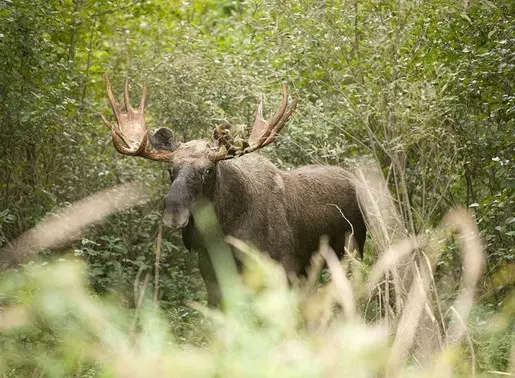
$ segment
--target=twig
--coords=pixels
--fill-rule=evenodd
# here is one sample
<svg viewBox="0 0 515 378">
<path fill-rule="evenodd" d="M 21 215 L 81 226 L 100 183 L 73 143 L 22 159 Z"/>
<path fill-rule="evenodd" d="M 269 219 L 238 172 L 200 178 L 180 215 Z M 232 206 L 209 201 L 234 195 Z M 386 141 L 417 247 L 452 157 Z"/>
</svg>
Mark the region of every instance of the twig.
<svg viewBox="0 0 515 378">
<path fill-rule="evenodd" d="M 143 301 L 146 290 L 147 289 L 150 278 L 150 271 L 147 271 L 142 288 L 139 290 L 139 294 L 137 304 L 137 306 L 135 310 L 135 313 L 131 329 L 131 334 L 135 334 L 134 333 L 136 326 L 137 321 Z"/>
<path fill-rule="evenodd" d="M 446 327 L 444 317 L 438 292 L 438 288 L 434 277 L 433 266 L 427 254 L 422 250 L 419 251 L 430 273 L 431 285 L 433 286 L 437 313 L 440 319 L 436 321 L 437 331 L 437 336 L 440 348 L 443 349 L 444 342 L 441 336 L 446 334 Z"/>
<path fill-rule="evenodd" d="M 144 269 L 143 267 L 140 267 L 137 273 L 133 284 L 133 288 L 134 304 L 136 306 L 138 302 L 139 293 L 139 289 L 140 277 Z"/>
<path fill-rule="evenodd" d="M 155 304 L 158 304 L 159 284 L 160 263 L 160 259 L 162 242 L 162 222 L 159 222 L 159 225 L 156 246 L 155 268 L 154 287 L 154 298 L 153 300 Z"/>
<path fill-rule="evenodd" d="M 320 245 L 320 252 L 326 261 L 332 277 L 332 284 L 336 292 L 336 298 L 342 307 L 345 315 L 347 319 L 354 320 L 357 315 L 353 292 L 352 291 L 352 285 L 342 270 L 340 263 L 335 253 L 329 245 L 327 238 L 322 238 Z"/>
<path fill-rule="evenodd" d="M 353 225 L 345 215 L 338 205 L 334 204 L 329 204 L 327 205 L 334 206 L 340 213 L 340 214 L 344 220 L 348 223 L 351 229 L 351 233 L 350 234 L 346 233 L 345 236 L 345 240 L 347 241 L 347 245 L 344 245 L 344 250 L 353 262 L 357 263 L 357 259 L 353 256 L 352 251 L 359 248 L 358 247 L 355 238 L 354 228 Z M 363 252 L 359 250 L 360 254 Z M 355 248 L 350 248 L 353 247 Z"/>
<path fill-rule="evenodd" d="M 460 322 L 462 326 L 465 331 L 464 331 L 469 347 L 471 354 L 471 360 L 472 377 L 476 376 L 475 368 L 476 364 L 476 358 L 472 340 L 468 331 L 467 332 L 467 327 L 464 321 L 461 317 L 459 312 L 452 306 L 450 308 L 454 313 L 456 317 L 456 319 Z"/>
</svg>

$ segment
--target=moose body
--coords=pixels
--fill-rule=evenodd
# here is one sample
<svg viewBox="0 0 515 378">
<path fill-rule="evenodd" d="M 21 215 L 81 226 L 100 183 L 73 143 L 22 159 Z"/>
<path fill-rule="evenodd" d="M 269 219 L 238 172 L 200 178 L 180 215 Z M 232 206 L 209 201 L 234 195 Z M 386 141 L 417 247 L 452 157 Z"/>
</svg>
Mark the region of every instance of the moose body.
<svg viewBox="0 0 515 378">
<path fill-rule="evenodd" d="M 366 230 L 356 198 L 355 190 L 342 168 L 330 166 L 307 166 L 289 171 L 281 171 L 263 156 L 252 154 L 233 160 L 218 162 L 211 178 L 205 181 L 202 196 L 212 203 L 223 235 L 230 235 L 247 242 L 268 254 L 282 265 L 289 274 L 304 274 L 313 254 L 318 248 L 321 236 L 328 235 L 330 244 L 340 257 L 343 253 L 349 235 L 354 234 L 360 252 L 362 251 Z M 219 300 L 219 289 L 209 256 L 191 216 L 183 231 L 183 240 L 186 248 L 197 250 L 199 254 L 199 268 L 207 288 L 209 304 L 216 304 Z M 168 204 L 176 199 L 179 191 L 187 191 L 188 181 L 179 179 L 181 172 L 180 168 L 165 200 L 166 207 L 164 215 L 165 225 L 175 210 Z M 183 174 L 191 175 L 192 167 Z"/>
<path fill-rule="evenodd" d="M 285 86 L 283 86 L 283 105 L 270 122 L 262 119 L 262 102 L 258 108 L 258 116 L 254 125 L 249 142 L 237 145 L 225 130 L 215 129 L 213 142 L 205 140 L 197 140 L 181 143 L 176 141 L 170 129 L 162 128 L 149 137 L 144 123 L 145 89 L 142 102 L 136 111 L 129 105 L 127 84 L 125 90 L 126 115 L 122 113 L 112 94 L 109 82 L 106 78 L 109 99 L 117 121 L 117 126 L 103 120 L 112 130 L 114 145 L 119 152 L 168 162 L 172 183 L 165 199 L 163 222 L 173 229 L 182 230 L 184 244 L 189 249 L 197 250 L 199 254 L 199 268 L 206 286 L 209 305 L 219 304 L 220 293 L 212 263 L 194 222 L 193 211 L 198 201 L 207 199 L 212 203 L 222 233 L 248 242 L 280 263 L 289 274 L 304 274 L 319 245 L 321 236 L 328 236 L 330 244 L 338 256 L 342 255 L 352 236 L 361 254 L 367 232 L 353 184 L 349 180 L 345 170 L 338 167 L 322 165 L 305 166 L 288 171 L 280 170 L 266 158 L 258 154 L 247 154 L 273 141 L 294 110 L 296 102 L 286 114 L 287 100 Z M 150 145 L 157 151 L 152 153 Z"/>
</svg>

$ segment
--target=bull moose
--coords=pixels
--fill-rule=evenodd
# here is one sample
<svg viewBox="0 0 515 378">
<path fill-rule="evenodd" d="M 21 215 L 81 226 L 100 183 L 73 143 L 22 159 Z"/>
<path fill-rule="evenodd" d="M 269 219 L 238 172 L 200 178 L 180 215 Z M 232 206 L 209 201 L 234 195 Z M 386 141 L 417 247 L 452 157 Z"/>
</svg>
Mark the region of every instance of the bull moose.
<svg viewBox="0 0 515 378">
<path fill-rule="evenodd" d="M 358 251 L 362 255 L 366 234 L 366 228 L 353 185 L 349 180 L 345 170 L 339 167 L 323 165 L 310 165 L 287 171 L 280 170 L 265 157 L 253 152 L 273 142 L 292 115 L 297 105 L 296 97 L 288 110 L 288 99 L 286 85 L 282 83 L 282 105 L 269 121 L 263 119 L 263 100 L 257 106 L 257 115 L 248 140 L 242 142 L 235 140 L 228 130 L 220 127 L 214 129 L 211 140 L 194 140 L 183 143 L 177 140 L 171 130 L 163 127 L 149 135 L 145 121 L 145 108 L 147 100 L 147 87 L 143 87 L 141 102 L 136 109 L 131 107 L 127 80 L 124 92 L 125 112 L 113 96 L 110 82 L 105 74 L 105 80 L 109 102 L 116 120 L 113 124 L 102 115 L 103 122 L 111 129 L 113 145 L 120 154 L 167 162 L 172 183 L 164 200 L 163 223 L 174 230 L 182 230 L 183 242 L 188 250 L 198 251 L 199 268 L 207 289 L 209 305 L 218 305 L 220 298 L 220 292 L 207 249 L 203 245 L 192 214 L 195 206 L 201 199 L 211 201 L 222 233 L 248 242 L 280 263 L 289 274 L 304 274 L 312 256 L 318 248 L 321 236 L 328 236 L 330 245 L 338 255 L 342 257 L 348 237 L 353 235 Z"/>
</svg>

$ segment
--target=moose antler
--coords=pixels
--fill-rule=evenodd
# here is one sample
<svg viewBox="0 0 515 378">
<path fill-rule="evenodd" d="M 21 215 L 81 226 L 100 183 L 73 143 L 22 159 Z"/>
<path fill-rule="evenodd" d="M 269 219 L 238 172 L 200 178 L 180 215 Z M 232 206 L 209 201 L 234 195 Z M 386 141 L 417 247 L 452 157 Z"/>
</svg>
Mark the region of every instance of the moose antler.
<svg viewBox="0 0 515 378">
<path fill-rule="evenodd" d="M 289 110 L 287 112 L 288 102 L 286 83 L 282 82 L 282 103 L 280 108 L 268 122 L 263 117 L 263 98 L 258 105 L 256 118 L 248 141 L 241 141 L 239 143 L 233 138 L 228 130 L 221 127 L 214 128 L 213 137 L 221 147 L 214 159 L 219 160 L 224 160 L 252 152 L 258 149 L 262 148 L 271 143 L 276 139 L 278 134 L 283 128 L 293 113 L 299 99 L 295 97 Z"/>
<path fill-rule="evenodd" d="M 157 152 L 153 151 L 148 139 L 148 130 L 145 121 L 145 109 L 147 97 L 147 89 L 146 85 L 143 86 L 142 95 L 139 106 L 135 109 L 130 104 L 128 85 L 128 79 L 125 83 L 124 96 L 125 110 L 125 114 L 113 95 L 111 85 L 106 73 L 104 76 L 109 102 L 116 120 L 116 125 L 111 124 L 102 114 L 103 123 L 111 130 L 113 145 L 119 153 L 131 156 L 138 156 L 153 160 L 162 161 L 170 161 L 172 154 L 170 151 L 161 151 Z"/>
</svg>

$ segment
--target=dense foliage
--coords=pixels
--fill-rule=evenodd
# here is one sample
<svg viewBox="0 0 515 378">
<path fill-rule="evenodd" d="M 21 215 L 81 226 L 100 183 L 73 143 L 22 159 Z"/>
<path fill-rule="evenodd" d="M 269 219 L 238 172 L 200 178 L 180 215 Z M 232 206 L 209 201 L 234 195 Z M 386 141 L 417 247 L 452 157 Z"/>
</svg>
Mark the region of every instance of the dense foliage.
<svg viewBox="0 0 515 378">
<path fill-rule="evenodd" d="M 326 1 L 304 0 L 298 1 L 60 0 L 0 0 L 0 241 L 0 248 L 42 219 L 45 214 L 116 183 L 139 179 L 154 188 L 154 201 L 109 217 L 102 225 L 96 225 L 71 246 L 44 252 L 46 257 L 58 257 L 70 252 L 87 262 L 88 282 L 96 293 L 116 296 L 134 308 L 133 283 L 152 270 L 162 199 L 167 179 L 161 166 L 139 159 L 122 158 L 111 146 L 110 135 L 98 115 L 108 113 L 102 75 L 107 71 L 119 94 L 125 77 L 129 77 L 135 103 L 143 81 L 149 85 L 148 119 L 151 127 L 169 126 L 184 140 L 207 136 L 214 125 L 225 122 L 235 125 L 250 124 L 260 94 L 265 92 L 270 108 L 279 101 L 279 82 L 284 79 L 300 99 L 298 111 L 279 140 L 265 151 L 279 166 L 288 167 L 316 162 L 343 165 L 367 155 L 379 162 L 396 201 L 407 233 L 414 234 L 435 226 L 450 207 L 463 204 L 473 210 L 486 246 L 488 264 L 481 295 L 495 307 L 514 281 L 515 235 L 515 90 L 515 7 L 512 1 Z M 198 337 L 195 325 L 202 316 L 184 304 L 189 300 L 202 301 L 206 297 L 193 254 L 185 252 L 179 236 L 164 230 L 160 275 L 161 301 L 180 339 Z M 439 264 L 442 269 L 459 269 L 458 254 L 451 244 Z M 506 358 L 492 367 L 506 366 Z M 378 253 L 369 246 L 369 256 Z"/>
</svg>

